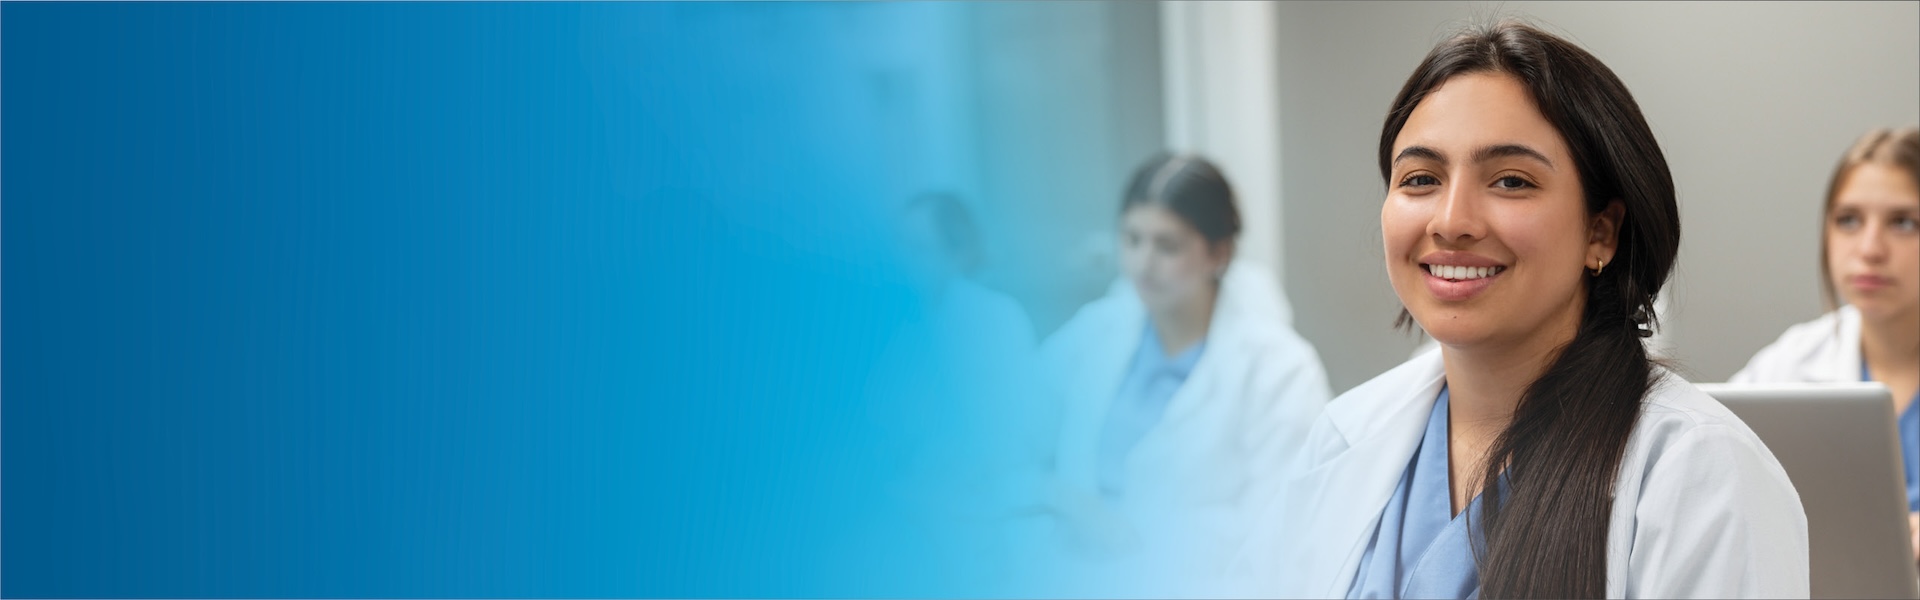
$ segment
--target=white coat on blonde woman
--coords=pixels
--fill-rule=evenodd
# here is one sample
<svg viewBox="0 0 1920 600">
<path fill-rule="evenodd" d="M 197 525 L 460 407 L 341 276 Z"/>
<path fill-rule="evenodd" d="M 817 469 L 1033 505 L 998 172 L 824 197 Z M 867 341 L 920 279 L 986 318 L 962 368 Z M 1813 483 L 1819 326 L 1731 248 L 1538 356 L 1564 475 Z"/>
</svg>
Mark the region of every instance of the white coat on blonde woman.
<svg viewBox="0 0 1920 600">
<path fill-rule="evenodd" d="M 1748 427 L 1717 401 L 1663 368 L 1658 367 L 1619 467 L 1608 530 L 1606 596 L 1612 598 L 1805 598 L 1809 596 L 1808 541 L 1803 506 L 1781 465 Z M 1231 567 L 1234 587 L 1222 593 L 1266 597 L 1346 598 L 1383 510 L 1418 446 L 1446 376 L 1440 351 L 1422 355 L 1334 399 L 1311 432 L 1294 477 L 1286 483 L 1255 535 Z"/>
<path fill-rule="evenodd" d="M 1302 445 L 1307 430 L 1331 396 L 1323 367 L 1314 349 L 1292 329 L 1290 309 L 1273 277 L 1261 267 L 1236 259 L 1223 276 L 1201 355 L 1189 376 L 1172 397 L 1162 417 L 1132 449 L 1125 459 L 1123 496 L 1103 499 L 1099 493 L 1098 446 L 1104 423 L 1143 336 L 1149 313 L 1131 284 L 1123 280 L 1113 285 L 1108 295 L 1085 306 L 1042 346 L 1043 363 L 1054 378 L 1063 403 L 1052 493 L 1058 508 L 1073 512 L 1075 504 L 1109 516 L 1107 536 L 1093 554 L 1121 555 L 1147 553 L 1172 560 L 1211 563 L 1214 568 L 1241 545 L 1249 525 L 1248 511 L 1262 505 L 1281 477 L 1281 465 Z"/>
<path fill-rule="evenodd" d="M 1858 310 L 1851 306 L 1843 306 L 1814 320 L 1792 326 L 1775 341 L 1761 350 L 1740 370 L 1729 379 L 1733 383 L 1830 383 L 1857 382 L 1861 380 L 1861 341 L 1862 319 Z"/>
</svg>

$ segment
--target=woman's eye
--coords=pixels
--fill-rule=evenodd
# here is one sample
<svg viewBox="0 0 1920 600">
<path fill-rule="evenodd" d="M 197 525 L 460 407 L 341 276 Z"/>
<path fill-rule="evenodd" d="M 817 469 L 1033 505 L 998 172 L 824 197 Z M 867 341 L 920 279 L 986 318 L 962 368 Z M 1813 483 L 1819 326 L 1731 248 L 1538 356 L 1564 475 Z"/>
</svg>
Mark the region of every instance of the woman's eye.
<svg viewBox="0 0 1920 600">
<path fill-rule="evenodd" d="M 1421 174 L 1407 177 L 1402 180 L 1400 184 L 1403 187 L 1421 187 L 1438 185 L 1439 181 L 1436 177 L 1429 175 Z"/>
<path fill-rule="evenodd" d="M 1913 232 L 1920 227 L 1920 222 L 1913 216 L 1907 215 L 1903 215 L 1892 218 L 1889 224 L 1892 229 L 1902 232 Z"/>
<path fill-rule="evenodd" d="M 1496 180 L 1495 187 L 1499 189 L 1509 191 L 1525 189 L 1533 186 L 1529 181 L 1517 176 L 1507 176 Z"/>
<path fill-rule="evenodd" d="M 1849 230 L 1857 228 L 1861 222 L 1858 215 L 1844 214 L 1835 216 L 1833 220 L 1834 225 L 1839 228 Z"/>
</svg>

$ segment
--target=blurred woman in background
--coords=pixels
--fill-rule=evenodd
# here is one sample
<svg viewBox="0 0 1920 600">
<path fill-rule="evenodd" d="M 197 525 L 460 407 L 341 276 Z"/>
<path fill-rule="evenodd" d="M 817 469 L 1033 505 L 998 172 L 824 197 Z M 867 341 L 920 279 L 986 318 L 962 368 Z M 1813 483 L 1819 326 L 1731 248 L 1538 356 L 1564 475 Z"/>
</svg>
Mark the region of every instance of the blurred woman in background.
<svg viewBox="0 0 1920 600">
<path fill-rule="evenodd" d="M 1831 179 L 1825 199 L 1821 253 L 1823 295 L 1830 310 L 1839 299 L 1843 304 L 1817 319 L 1791 327 L 1731 378 L 1734 383 L 1816 383 L 1878 381 L 1892 392 L 1906 479 L 1907 498 L 1916 556 L 1920 558 L 1920 128 L 1876 129 L 1861 137 L 1843 156 Z"/>
<path fill-rule="evenodd" d="M 1135 170 L 1120 207 L 1120 245 L 1124 274 L 1105 297 L 1086 305 L 1042 346 L 1043 362 L 1065 401 L 1049 505 L 1081 553 L 1113 557 L 1149 547 L 1156 558 L 1203 563 L 1221 559 L 1237 547 L 1247 526 L 1243 516 L 1271 491 L 1282 462 L 1302 443 L 1306 429 L 1330 396 L 1325 371 L 1314 349 L 1291 329 L 1289 308 L 1274 278 L 1257 265 L 1234 259 L 1236 238 L 1243 227 L 1232 188 L 1216 166 L 1197 156 L 1160 156 Z"/>
</svg>

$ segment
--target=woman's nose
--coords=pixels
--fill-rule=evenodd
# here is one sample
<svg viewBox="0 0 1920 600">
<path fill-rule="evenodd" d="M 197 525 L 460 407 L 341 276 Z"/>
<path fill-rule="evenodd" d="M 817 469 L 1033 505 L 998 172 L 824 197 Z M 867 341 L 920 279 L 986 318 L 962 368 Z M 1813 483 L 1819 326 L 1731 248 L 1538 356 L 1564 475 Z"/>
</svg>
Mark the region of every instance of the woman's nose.
<svg viewBox="0 0 1920 600">
<path fill-rule="evenodd" d="M 1460 186 L 1450 185 L 1444 190 L 1429 226 L 1429 232 L 1444 241 L 1451 242 L 1483 238 L 1485 234 L 1485 225 L 1478 212 L 1480 197 L 1476 190 L 1464 189 Z"/>
<path fill-rule="evenodd" d="M 1860 232 L 1856 241 L 1856 250 L 1863 261 L 1870 263 L 1877 263 L 1885 261 L 1889 252 L 1887 239 L 1885 239 L 1886 229 L 1883 224 L 1875 222 L 1869 222 Z"/>
</svg>

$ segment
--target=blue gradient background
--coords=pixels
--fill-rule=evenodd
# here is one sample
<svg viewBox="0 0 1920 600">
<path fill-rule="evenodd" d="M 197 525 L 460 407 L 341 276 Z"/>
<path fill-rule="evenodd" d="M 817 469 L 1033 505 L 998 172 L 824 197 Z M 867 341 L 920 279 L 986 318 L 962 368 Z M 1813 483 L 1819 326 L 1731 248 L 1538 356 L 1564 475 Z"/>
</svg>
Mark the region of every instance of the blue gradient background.
<svg viewBox="0 0 1920 600">
<path fill-rule="evenodd" d="M 850 64 L 915 35 L 925 19 L 878 23 L 885 37 L 855 35 L 843 6 L 767 4 L 7 4 L 0 8 L 4 324 L 2 594 L 13 597 L 480 597 L 973 595 L 993 591 L 959 581 L 953 561 L 873 537 L 924 508 L 873 496 L 899 474 L 898 448 L 924 432 L 877 426 L 857 406 L 888 335 L 913 316 L 915 301 L 885 243 L 886 122 L 862 103 L 874 85 Z"/>
</svg>

